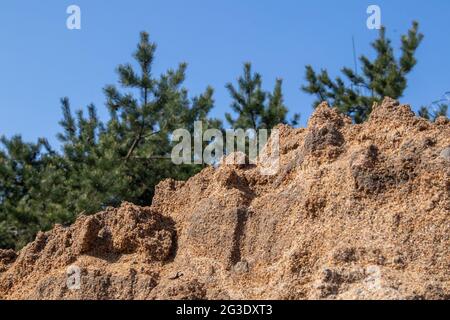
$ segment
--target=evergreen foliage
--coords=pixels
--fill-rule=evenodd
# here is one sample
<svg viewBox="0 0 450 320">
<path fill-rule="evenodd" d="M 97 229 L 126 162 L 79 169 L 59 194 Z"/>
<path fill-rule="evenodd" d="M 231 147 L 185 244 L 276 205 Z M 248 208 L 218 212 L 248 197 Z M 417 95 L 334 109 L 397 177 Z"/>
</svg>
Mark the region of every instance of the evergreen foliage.
<svg viewBox="0 0 450 320">
<path fill-rule="evenodd" d="M 288 112 L 287 108 L 284 104 L 282 89 L 282 80 L 277 78 L 273 92 L 267 92 L 262 89 L 262 79 L 260 74 L 252 72 L 252 68 L 250 63 L 244 63 L 243 75 L 238 78 L 237 88 L 229 82 L 226 86 L 232 99 L 231 109 L 238 115 L 235 120 L 230 113 L 225 113 L 225 118 L 232 128 L 253 129 L 271 129 L 280 123 L 287 123 L 286 117 Z M 296 125 L 300 117 L 296 113 L 290 123 Z"/>
<path fill-rule="evenodd" d="M 374 61 L 363 55 L 359 59 L 362 65 L 360 73 L 347 67 L 341 69 L 346 79 L 338 77 L 333 81 L 324 68 L 317 74 L 311 65 L 306 66 L 306 79 L 308 83 L 302 90 L 317 97 L 313 106 L 315 107 L 321 102 L 326 101 L 344 113 L 350 116 L 357 123 L 361 123 L 367 119 L 375 102 L 380 102 L 385 96 L 397 99 L 402 96 L 407 86 L 407 76 L 413 69 L 417 62 L 415 54 L 424 37 L 419 31 L 419 26 L 418 22 L 413 22 L 412 26 L 406 35 L 401 36 L 401 53 L 399 59 L 395 56 L 391 41 L 386 36 L 386 29 L 382 26 L 378 38 L 371 44 L 376 53 Z"/>
<path fill-rule="evenodd" d="M 439 117 L 443 116 L 447 116 L 448 112 L 448 104 L 440 103 L 436 108 L 432 108 L 423 106 L 419 109 L 418 114 L 422 117 L 429 120 L 434 121 Z"/>
<path fill-rule="evenodd" d="M 200 96 L 189 99 L 187 90 L 182 86 L 185 78 L 186 64 L 182 63 L 175 69 L 169 70 L 158 78 L 151 74 L 156 45 L 150 41 L 147 33 L 143 32 L 133 56 L 137 67 L 130 64 L 121 65 L 117 68 L 119 86 L 109 85 L 104 88 L 110 117 L 105 123 L 98 118 L 95 106 L 88 106 L 87 111 L 79 110 L 73 114 L 68 97 L 61 100 L 63 118 L 60 122 L 62 131 L 57 135 L 63 147 L 60 153 L 55 153 L 44 139 L 35 144 L 26 143 L 18 136 L 11 139 L 1 138 L 2 146 L 0 154 L 0 248 L 20 248 L 32 239 L 37 231 L 50 229 L 55 223 L 69 224 L 81 213 L 90 214 L 111 206 L 117 206 L 123 201 L 128 201 L 141 205 L 150 205 L 156 184 L 166 178 L 184 180 L 201 170 L 202 165 L 188 165 L 174 166 L 170 160 L 172 145 L 170 134 L 174 129 L 185 128 L 192 131 L 194 121 L 202 121 L 204 128 L 212 127 L 221 128 L 221 122 L 207 117 L 214 104 L 213 89 L 209 87 Z"/>
<path fill-rule="evenodd" d="M 61 151 L 54 151 L 45 139 L 39 139 L 37 143 L 25 143 L 20 136 L 0 137 L 0 248 L 20 248 L 33 239 L 38 230 L 47 230 L 57 223 L 65 225 L 71 223 L 80 213 L 91 214 L 110 206 L 117 206 L 124 200 L 140 205 L 150 205 L 156 185 L 165 178 L 185 180 L 202 169 L 203 165 L 174 165 L 171 161 L 170 154 L 174 144 L 171 140 L 172 131 L 181 127 L 194 132 L 194 121 L 201 121 L 203 129 L 214 128 L 222 129 L 221 121 L 208 117 L 214 105 L 213 90 L 210 86 L 199 96 L 189 98 L 188 90 L 183 86 L 187 64 L 183 63 L 157 77 L 152 74 L 152 66 L 157 46 L 149 40 L 149 35 L 143 31 L 133 57 L 135 63 L 121 65 L 117 68 L 118 84 L 105 86 L 104 90 L 109 117 L 100 121 L 95 105 L 90 105 L 84 110 L 72 111 L 68 97 L 61 99 L 62 114 L 61 131 L 58 135 L 61 145 Z M 338 77 L 333 82 L 325 69 L 317 74 L 310 65 L 306 67 L 306 78 L 309 84 L 302 89 L 318 98 L 314 105 L 326 100 L 359 123 L 367 119 L 374 102 L 378 102 L 385 96 L 400 98 L 407 86 L 407 76 L 417 63 L 415 54 L 424 36 L 418 32 L 418 25 L 415 21 L 408 34 L 401 37 L 401 56 L 396 58 L 390 40 L 386 37 L 385 28 L 381 29 L 379 37 L 372 45 L 376 52 L 376 58 L 371 60 L 365 56 L 361 56 L 362 70 L 360 74 L 346 67 L 342 71 L 347 80 Z M 271 129 L 280 123 L 297 124 L 300 115 L 296 114 L 287 121 L 288 109 L 283 101 L 282 79 L 277 79 L 273 91 L 265 91 L 262 87 L 262 75 L 252 71 L 251 63 L 246 63 L 236 85 L 228 83 L 226 87 L 232 99 L 231 110 L 235 114 L 225 113 L 225 119 L 232 128 L 251 129 Z M 437 109 L 421 108 L 419 115 L 432 120 L 447 114 L 448 106 L 442 103 Z"/>
</svg>

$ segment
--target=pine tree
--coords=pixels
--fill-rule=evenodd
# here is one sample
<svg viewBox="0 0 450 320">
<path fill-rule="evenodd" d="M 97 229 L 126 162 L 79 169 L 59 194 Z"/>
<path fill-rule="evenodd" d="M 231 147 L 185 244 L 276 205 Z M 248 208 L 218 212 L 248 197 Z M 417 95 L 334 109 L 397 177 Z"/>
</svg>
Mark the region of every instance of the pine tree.
<svg viewBox="0 0 450 320">
<path fill-rule="evenodd" d="M 166 178 L 186 179 L 200 170 L 201 166 L 174 166 L 169 158 L 172 147 L 169 134 L 178 127 L 193 130 L 193 121 L 202 120 L 206 129 L 210 126 L 220 126 L 219 121 L 206 117 L 214 104 L 212 88 L 208 87 L 203 94 L 190 100 L 186 89 L 182 87 L 185 76 L 186 64 L 182 63 L 174 70 L 169 70 L 158 78 L 153 77 L 151 72 L 156 45 L 150 41 L 147 33 L 143 32 L 140 36 L 140 41 L 133 56 L 139 69 L 130 64 L 118 65 L 119 85 L 129 91 L 123 92 L 115 85 L 107 85 L 104 90 L 110 115 L 109 121 L 105 124 L 98 121 L 94 107 L 90 105 L 87 120 L 83 117 L 82 113 L 78 113 L 77 121 L 73 119 L 67 101 L 63 99 L 63 109 L 64 119 L 61 123 L 65 133 L 60 138 L 64 143 L 65 155 L 77 176 L 70 180 L 76 184 L 69 189 L 77 190 L 81 189 L 83 194 L 78 195 L 77 199 L 84 199 L 87 194 L 86 202 L 79 200 L 74 210 L 79 211 L 94 212 L 105 206 L 118 204 L 123 201 L 129 201 L 141 205 L 149 205 L 153 196 L 154 188 L 158 182 Z M 78 134 L 73 136 L 74 130 Z"/>
<path fill-rule="evenodd" d="M 262 116 L 263 127 L 268 128 L 272 128 L 281 123 L 286 124 L 286 121 L 288 110 L 284 103 L 284 99 L 282 89 L 282 79 L 276 79 L 276 83 L 272 93 L 268 93 L 268 104 Z M 294 126 L 297 125 L 300 118 L 300 114 L 295 113 L 289 123 Z"/>
<path fill-rule="evenodd" d="M 434 121 L 439 117 L 443 116 L 447 116 L 448 110 L 448 105 L 443 103 L 439 103 L 436 108 L 431 108 L 423 106 L 420 109 L 418 113 L 422 117 L 429 120 Z"/>
<path fill-rule="evenodd" d="M 117 70 L 119 77 L 119 85 L 126 91 L 122 92 L 120 88 L 110 85 L 104 89 L 110 116 L 104 123 L 98 118 L 95 106 L 89 105 L 86 113 L 80 109 L 73 114 L 68 97 L 61 100 L 63 117 L 60 123 L 62 129 L 58 137 L 62 144 L 61 154 L 53 151 L 44 139 L 35 144 L 24 143 L 20 137 L 2 138 L 0 149 L 0 248 L 20 248 L 32 239 L 38 230 L 49 230 L 55 223 L 66 224 L 73 222 L 77 215 L 94 213 L 107 207 L 119 205 L 123 201 L 128 201 L 141 205 L 150 205 L 156 184 L 166 178 L 185 180 L 202 169 L 201 165 L 173 165 L 170 158 L 172 146 L 170 135 L 173 129 L 184 128 L 193 131 L 195 121 L 202 121 L 204 128 L 221 127 L 220 121 L 207 117 L 214 104 L 212 88 L 208 87 L 202 95 L 189 99 L 187 90 L 182 86 L 185 76 L 186 64 L 180 64 L 176 70 L 169 70 L 158 78 L 152 76 L 151 69 L 156 45 L 150 42 L 148 33 L 141 33 L 140 41 L 134 54 L 137 70 L 130 64 L 120 65 Z"/>
<path fill-rule="evenodd" d="M 230 113 L 226 113 L 225 117 L 227 121 L 233 128 L 252 129 L 256 130 L 263 128 L 270 129 L 280 123 L 287 123 L 286 117 L 288 112 L 283 100 L 282 85 L 282 80 L 277 78 L 275 87 L 272 93 L 267 92 L 262 89 L 262 81 L 260 73 L 252 73 L 252 68 L 250 63 L 245 63 L 242 76 L 238 78 L 238 88 L 229 82 L 226 86 L 233 100 L 230 108 L 238 115 L 235 120 Z M 290 122 L 295 125 L 300 117 L 297 113 Z"/>
<path fill-rule="evenodd" d="M 46 222 L 47 217 L 43 215 L 39 211 L 45 203 L 41 203 L 39 198 L 45 186 L 41 184 L 42 173 L 48 163 L 48 159 L 52 152 L 46 140 L 40 139 L 37 144 L 29 143 L 25 143 L 20 136 L 15 136 L 10 139 L 3 137 L 0 140 L 1 147 L 0 152 L 0 248 L 18 248 L 24 245 L 31 240 L 34 235 Z"/>
<path fill-rule="evenodd" d="M 317 97 L 313 105 L 315 108 L 320 102 L 325 101 L 338 108 L 342 112 L 352 117 L 356 123 L 361 123 L 367 119 L 372 109 L 374 102 L 379 102 L 386 96 L 396 99 L 400 98 L 407 86 L 407 76 L 417 63 L 415 56 L 416 51 L 423 39 L 423 35 L 418 30 L 419 24 L 414 22 L 407 35 L 401 36 L 401 55 L 398 60 L 395 56 L 391 41 L 386 36 L 386 29 L 382 27 L 378 38 L 371 44 L 376 52 L 376 58 L 372 60 L 365 56 L 360 57 L 362 68 L 361 73 L 345 67 L 341 70 L 347 80 L 338 77 L 333 81 L 326 70 L 316 73 L 310 65 L 306 66 L 306 78 L 308 85 L 302 87 L 302 90 Z"/>
</svg>

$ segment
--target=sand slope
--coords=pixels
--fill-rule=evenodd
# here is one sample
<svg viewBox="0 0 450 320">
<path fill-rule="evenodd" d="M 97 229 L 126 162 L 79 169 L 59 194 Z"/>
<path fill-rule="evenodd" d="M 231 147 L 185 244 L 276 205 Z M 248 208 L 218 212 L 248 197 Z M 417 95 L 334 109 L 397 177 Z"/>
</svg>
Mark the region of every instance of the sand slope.
<svg viewBox="0 0 450 320">
<path fill-rule="evenodd" d="M 274 176 L 262 176 L 258 166 L 223 165 L 216 169 L 208 168 L 185 182 L 166 180 L 159 185 L 151 208 L 142 208 L 126 203 L 116 209 L 112 208 L 90 217 L 82 216 L 70 227 L 57 226 L 51 231 L 39 234 L 36 240 L 17 253 L 0 250 L 0 298 L 14 299 L 304 299 L 450 299 L 450 121 L 440 117 L 435 123 L 416 117 L 409 107 L 387 98 L 380 106 L 376 106 L 368 122 L 357 126 L 324 103 L 317 109 L 303 130 L 279 125 L 281 160 L 279 173 Z M 70 290 L 66 284 L 68 266 L 77 266 L 81 272 L 81 286 L 79 290 Z"/>
</svg>

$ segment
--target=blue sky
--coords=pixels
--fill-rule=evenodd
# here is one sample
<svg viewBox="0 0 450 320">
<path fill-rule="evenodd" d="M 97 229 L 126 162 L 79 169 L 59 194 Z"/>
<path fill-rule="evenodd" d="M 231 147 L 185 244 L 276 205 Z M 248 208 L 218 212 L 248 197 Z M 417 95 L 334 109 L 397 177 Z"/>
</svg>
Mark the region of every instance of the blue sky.
<svg viewBox="0 0 450 320">
<path fill-rule="evenodd" d="M 0 135 L 22 134 L 28 141 L 43 136 L 56 143 L 55 136 L 59 129 L 58 122 L 61 117 L 59 98 L 68 95 L 74 108 L 81 108 L 92 102 L 97 105 L 101 116 L 106 117 L 102 87 L 116 82 L 115 68 L 120 63 L 129 62 L 138 39 L 139 31 L 146 30 L 158 45 L 153 74 L 158 75 L 182 61 L 189 63 L 185 85 L 192 95 L 200 94 L 209 84 L 215 88 L 216 106 L 211 115 L 222 118 L 229 107 L 230 99 L 224 86 L 228 81 L 233 81 L 240 75 L 243 62 L 252 61 L 255 70 L 262 74 L 265 88 L 272 89 L 276 77 L 284 79 L 285 102 L 292 112 L 301 112 L 303 126 L 311 113 L 312 97 L 298 90 L 304 82 L 304 65 L 311 64 L 316 68 L 326 67 L 333 76 L 337 75 L 341 67 L 353 65 L 352 36 L 355 37 L 357 54 L 373 55 L 369 44 L 377 35 L 377 31 L 366 28 L 366 7 L 371 4 L 380 5 L 382 12 L 382 23 L 388 27 L 388 33 L 397 47 L 400 35 L 407 31 L 414 19 L 420 22 L 425 39 L 418 52 L 418 65 L 409 77 L 409 86 L 401 102 L 410 103 L 415 109 L 438 99 L 450 88 L 450 0 L 413 1 L 409 0 L 382 1 L 348 0 L 343 1 L 329 0 L 302 1 L 298 0 L 189 0 L 127 0 L 51 0 L 43 1 L 3 0 L 0 5 Z M 82 30 L 68 30 L 66 26 L 66 8 L 73 3 L 80 6 L 82 14 Z"/>
</svg>

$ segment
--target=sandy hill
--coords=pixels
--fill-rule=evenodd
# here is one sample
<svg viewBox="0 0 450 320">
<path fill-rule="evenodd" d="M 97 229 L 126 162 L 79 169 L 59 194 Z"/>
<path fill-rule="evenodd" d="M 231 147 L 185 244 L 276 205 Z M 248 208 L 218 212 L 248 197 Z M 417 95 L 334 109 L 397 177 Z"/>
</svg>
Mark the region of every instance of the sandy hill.
<svg viewBox="0 0 450 320">
<path fill-rule="evenodd" d="M 440 117 L 435 123 L 416 117 L 409 107 L 386 98 L 381 105 L 375 107 L 369 121 L 358 126 L 323 103 L 315 112 L 306 128 L 298 129 L 280 125 L 281 168 L 276 176 L 262 176 L 257 166 L 222 165 L 218 168 L 207 168 L 186 182 L 167 180 L 159 184 L 152 206 L 144 208 L 125 203 L 119 208 L 111 208 L 92 216 L 82 216 L 70 227 L 56 226 L 49 232 L 39 233 L 34 241 L 18 252 L 0 250 L 0 298 L 69 299 L 420 299 L 450 299 L 450 121 Z M 70 290 L 66 283 L 74 265 L 80 272 L 80 289 Z"/>
</svg>

